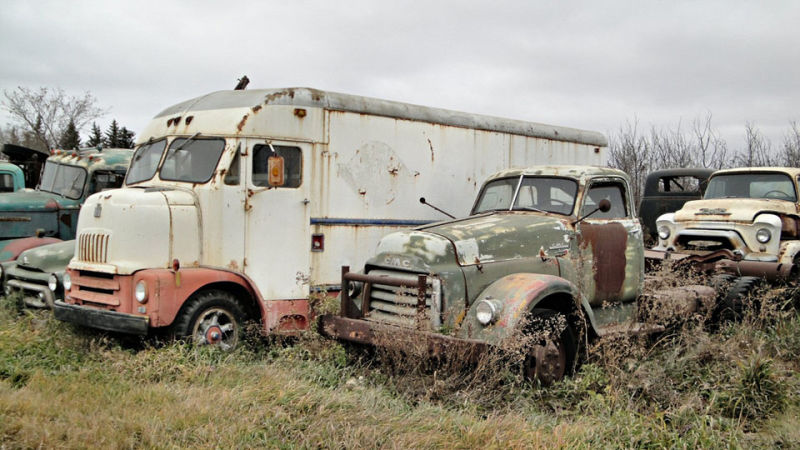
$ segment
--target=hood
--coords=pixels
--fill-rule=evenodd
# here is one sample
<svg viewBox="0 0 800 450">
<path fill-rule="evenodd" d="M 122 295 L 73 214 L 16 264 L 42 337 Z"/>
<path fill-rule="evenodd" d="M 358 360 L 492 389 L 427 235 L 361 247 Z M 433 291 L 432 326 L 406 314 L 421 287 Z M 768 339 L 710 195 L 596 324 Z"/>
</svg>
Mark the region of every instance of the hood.
<svg viewBox="0 0 800 450">
<path fill-rule="evenodd" d="M 79 204 L 79 200 L 68 199 L 56 194 L 37 190 L 23 190 L 0 195 L 0 212 L 34 212 L 53 211 L 65 206 L 70 206 Z"/>
<path fill-rule="evenodd" d="M 17 260 L 20 267 L 39 270 L 48 273 L 64 271 L 67 265 L 74 255 L 75 247 L 75 240 L 70 240 L 53 244 L 45 245 L 24 251 L 19 256 Z"/>
<path fill-rule="evenodd" d="M 433 267 L 444 264 L 451 264 L 455 261 L 456 255 L 454 245 L 447 239 L 440 236 L 422 231 L 410 230 L 392 233 L 382 238 L 379 243 L 376 252 L 376 256 L 368 261 L 368 265 L 385 266 L 391 266 L 406 270 L 422 272 L 431 272 Z"/>
<path fill-rule="evenodd" d="M 508 212 L 504 211 L 441 224 L 423 229 L 426 231 L 446 238 L 455 245 L 460 265 L 468 265 L 522 258 L 538 254 L 543 249 L 562 248 L 569 245 L 567 230 L 568 222 L 566 218 L 559 218 L 540 213 L 524 212 Z"/>
<path fill-rule="evenodd" d="M 752 222 L 756 215 L 767 212 L 797 215 L 797 208 L 795 203 L 782 200 L 741 198 L 725 198 L 721 199 L 696 200 L 685 203 L 681 210 L 675 212 L 675 221 L 718 221 L 741 222 Z"/>
</svg>

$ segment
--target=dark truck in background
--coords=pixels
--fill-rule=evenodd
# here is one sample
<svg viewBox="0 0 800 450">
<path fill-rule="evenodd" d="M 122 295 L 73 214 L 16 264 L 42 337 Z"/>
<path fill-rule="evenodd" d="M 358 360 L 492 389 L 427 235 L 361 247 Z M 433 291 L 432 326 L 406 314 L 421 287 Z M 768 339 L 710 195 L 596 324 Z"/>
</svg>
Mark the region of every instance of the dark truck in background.
<svg viewBox="0 0 800 450">
<path fill-rule="evenodd" d="M 639 216 L 644 231 L 645 241 L 655 242 L 657 238 L 657 232 L 656 221 L 661 215 L 679 210 L 687 201 L 696 200 L 702 198 L 710 176 L 714 171 L 711 169 L 689 168 L 675 168 L 654 171 L 646 177 L 643 195 L 639 205 Z"/>
</svg>

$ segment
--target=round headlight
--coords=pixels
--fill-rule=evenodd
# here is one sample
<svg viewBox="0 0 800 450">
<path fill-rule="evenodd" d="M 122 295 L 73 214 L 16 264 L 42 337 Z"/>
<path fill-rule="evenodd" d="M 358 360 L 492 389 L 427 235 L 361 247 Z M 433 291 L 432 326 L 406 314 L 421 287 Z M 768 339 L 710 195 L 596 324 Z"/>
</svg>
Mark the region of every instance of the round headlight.
<svg viewBox="0 0 800 450">
<path fill-rule="evenodd" d="M 476 317 L 479 322 L 483 325 L 487 325 L 491 323 L 496 320 L 499 312 L 499 308 L 491 298 L 485 298 L 487 299 L 480 300 L 476 307 Z"/>
<path fill-rule="evenodd" d="M 48 279 L 48 288 L 53 292 L 57 291 L 58 285 L 58 279 L 56 275 L 52 273 Z"/>
<path fill-rule="evenodd" d="M 757 229 L 756 236 L 757 241 L 763 244 L 769 242 L 772 236 L 771 231 L 766 228 L 762 228 L 758 230 Z"/>
<path fill-rule="evenodd" d="M 140 303 L 145 303 L 147 300 L 147 287 L 145 281 L 140 281 L 136 284 L 134 293 L 136 300 Z"/>
<path fill-rule="evenodd" d="M 658 227 L 658 236 L 662 239 L 667 239 L 670 237 L 671 233 L 669 227 L 665 226 L 666 225 L 662 225 Z"/>
<path fill-rule="evenodd" d="M 70 273 L 64 273 L 62 281 L 62 284 L 65 291 L 69 291 L 71 288 L 71 278 L 69 274 Z"/>
</svg>

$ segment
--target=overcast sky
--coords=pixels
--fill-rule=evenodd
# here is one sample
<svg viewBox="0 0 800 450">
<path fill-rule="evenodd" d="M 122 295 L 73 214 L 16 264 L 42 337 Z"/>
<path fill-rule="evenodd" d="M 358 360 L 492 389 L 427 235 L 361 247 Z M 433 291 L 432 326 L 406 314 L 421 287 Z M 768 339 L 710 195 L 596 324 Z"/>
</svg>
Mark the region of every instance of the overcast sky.
<svg viewBox="0 0 800 450">
<path fill-rule="evenodd" d="M 98 122 L 104 129 L 112 117 L 136 133 L 164 107 L 216 90 L 232 89 L 244 73 L 251 79 L 250 88 L 303 86 L 465 111 L 608 132 L 617 131 L 626 121 L 638 119 L 640 127 L 685 125 L 711 112 L 714 125 L 734 149 L 742 145 L 745 122 L 752 122 L 779 147 L 791 121 L 800 120 L 800 1 L 517 1 L 513 2 L 437 1 L 262 1 L 22 1 L 4 0 L 0 12 L 0 88 L 58 86 L 75 95 L 89 90 L 110 113 Z M 9 121 L 3 112 L 0 123 Z"/>
</svg>

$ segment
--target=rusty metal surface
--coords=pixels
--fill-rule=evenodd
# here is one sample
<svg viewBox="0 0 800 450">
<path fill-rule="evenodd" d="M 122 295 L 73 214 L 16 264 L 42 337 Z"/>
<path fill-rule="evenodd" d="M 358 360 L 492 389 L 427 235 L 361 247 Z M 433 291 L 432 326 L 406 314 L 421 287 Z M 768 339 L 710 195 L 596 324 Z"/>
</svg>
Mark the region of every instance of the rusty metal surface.
<svg viewBox="0 0 800 450">
<path fill-rule="evenodd" d="M 737 261 L 728 259 L 724 259 L 717 262 L 714 267 L 715 270 L 740 276 L 755 276 L 767 279 L 769 281 L 787 280 L 795 274 L 797 269 L 794 264 L 787 264 L 772 262 L 750 261 Z"/>
<path fill-rule="evenodd" d="M 593 255 L 594 273 L 594 278 L 596 290 L 596 296 L 594 302 L 612 300 L 619 297 L 626 277 L 626 270 L 627 264 L 625 250 L 627 246 L 628 234 L 624 226 L 619 223 L 586 223 L 581 224 L 581 246 L 590 247 Z"/>
<path fill-rule="evenodd" d="M 320 319 L 320 332 L 325 336 L 370 345 L 378 345 L 386 347 L 398 346 L 401 350 L 404 342 L 413 342 L 427 345 L 429 355 L 435 357 L 453 352 L 457 352 L 467 360 L 475 360 L 491 347 L 485 342 L 476 340 L 457 338 L 440 334 L 425 332 L 407 328 L 388 325 L 331 315 L 322 315 Z"/>
</svg>

